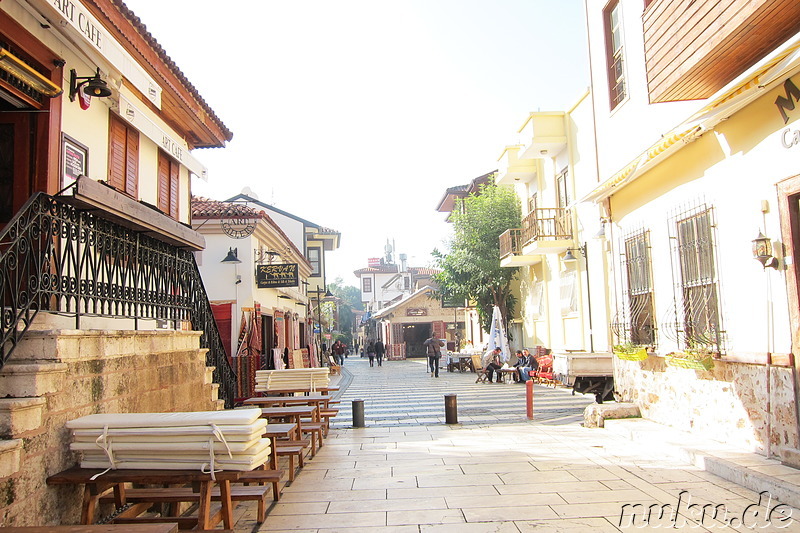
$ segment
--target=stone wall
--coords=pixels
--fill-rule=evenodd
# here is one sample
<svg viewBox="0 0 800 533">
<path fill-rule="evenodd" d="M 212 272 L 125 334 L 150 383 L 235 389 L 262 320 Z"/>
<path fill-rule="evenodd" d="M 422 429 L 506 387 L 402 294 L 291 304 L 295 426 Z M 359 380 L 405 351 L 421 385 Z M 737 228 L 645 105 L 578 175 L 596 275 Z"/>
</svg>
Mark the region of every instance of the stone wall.
<svg viewBox="0 0 800 533">
<path fill-rule="evenodd" d="M 79 523 L 82 494 L 74 487 L 47 487 L 45 478 L 77 463 L 77 455 L 69 451 L 69 431 L 64 427 L 67 421 L 93 413 L 157 412 L 215 410 L 223 408 L 223 402 L 217 399 L 217 385 L 211 382 L 211 369 L 205 366 L 205 351 L 199 348 L 199 332 L 179 331 L 106 331 L 60 330 L 56 331 L 30 331 L 0 373 L 0 515 L 0 526 L 35 526 Z"/>
<path fill-rule="evenodd" d="M 623 401 L 637 403 L 644 418 L 730 444 L 741 445 L 763 454 L 767 453 L 767 434 L 770 436 L 769 451 L 772 456 L 779 455 L 781 447 L 798 448 L 791 368 L 774 366 L 770 368 L 769 396 L 767 392 L 767 367 L 763 365 L 724 362 L 717 360 L 713 369 L 709 371 L 674 368 L 666 365 L 662 357 L 652 355 L 643 362 L 626 361 L 614 358 L 615 389 Z"/>
</svg>

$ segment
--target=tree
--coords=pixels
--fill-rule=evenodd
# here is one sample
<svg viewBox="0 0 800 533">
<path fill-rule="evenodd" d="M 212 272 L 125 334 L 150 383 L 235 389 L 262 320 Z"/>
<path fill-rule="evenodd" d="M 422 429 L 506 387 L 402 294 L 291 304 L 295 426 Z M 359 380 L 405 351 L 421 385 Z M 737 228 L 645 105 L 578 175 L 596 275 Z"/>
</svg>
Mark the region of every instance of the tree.
<svg viewBox="0 0 800 533">
<path fill-rule="evenodd" d="M 339 333 L 336 337 L 344 342 L 349 346 L 353 345 L 354 317 L 353 310 L 363 310 L 360 291 L 357 287 L 344 285 L 342 277 L 337 277 L 332 283 L 328 284 L 328 288 L 334 296 L 336 303 L 328 308 L 331 315 L 331 320 L 335 322 L 335 326 Z"/>
<path fill-rule="evenodd" d="M 480 188 L 479 192 L 457 201 L 450 218 L 453 224 L 454 234 L 449 243 L 450 251 L 446 254 L 434 249 L 433 255 L 435 263 L 442 271 L 433 277 L 439 283 L 441 293 L 447 298 L 461 299 L 475 302 L 482 326 L 489 330 L 494 304 L 498 306 L 506 324 L 513 316 L 516 301 L 511 291 L 511 285 L 518 269 L 500 267 L 499 236 L 507 230 L 521 227 L 521 208 L 518 198 L 512 189 L 497 187 L 492 180 Z"/>
</svg>

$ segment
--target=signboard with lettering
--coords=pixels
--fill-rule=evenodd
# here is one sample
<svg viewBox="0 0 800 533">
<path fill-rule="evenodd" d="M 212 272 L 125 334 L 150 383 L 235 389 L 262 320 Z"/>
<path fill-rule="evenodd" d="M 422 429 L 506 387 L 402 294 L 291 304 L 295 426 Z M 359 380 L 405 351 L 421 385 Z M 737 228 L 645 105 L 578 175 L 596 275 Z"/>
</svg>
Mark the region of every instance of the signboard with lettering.
<svg viewBox="0 0 800 533">
<path fill-rule="evenodd" d="M 427 308 L 407 308 L 406 312 L 406 316 L 412 317 L 413 316 L 427 316 L 428 312 Z"/>
<path fill-rule="evenodd" d="M 298 272 L 298 264 L 293 263 L 287 264 L 277 264 L 257 265 L 256 270 L 256 283 L 258 288 L 296 287 L 299 283 Z"/>
<path fill-rule="evenodd" d="M 441 308 L 461 308 L 466 307 L 466 303 L 463 298 L 456 297 L 454 296 L 442 295 L 442 299 Z"/>
<path fill-rule="evenodd" d="M 62 134 L 62 179 L 61 188 L 65 188 L 75 182 L 80 175 L 86 175 L 88 171 L 88 148 L 65 134 Z"/>
<path fill-rule="evenodd" d="M 381 263 L 381 262 L 380 258 L 368 258 L 367 261 L 368 267 L 379 267 Z"/>
</svg>

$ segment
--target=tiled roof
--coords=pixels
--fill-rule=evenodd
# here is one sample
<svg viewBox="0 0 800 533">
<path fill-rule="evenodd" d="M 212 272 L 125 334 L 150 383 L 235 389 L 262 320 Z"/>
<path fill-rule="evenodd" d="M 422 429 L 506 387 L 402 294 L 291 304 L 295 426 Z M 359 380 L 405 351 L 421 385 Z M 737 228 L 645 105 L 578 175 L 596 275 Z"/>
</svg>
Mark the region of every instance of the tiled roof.
<svg viewBox="0 0 800 533">
<path fill-rule="evenodd" d="M 248 217 L 257 218 L 264 217 L 272 223 L 271 219 L 263 211 L 259 211 L 242 203 L 227 202 L 223 202 L 202 197 L 192 196 L 191 202 L 192 214 L 192 218 L 235 218 Z"/>
<path fill-rule="evenodd" d="M 202 197 L 192 196 L 191 202 L 192 212 L 192 218 L 197 219 L 232 218 L 248 217 L 261 219 L 267 224 L 273 227 L 276 232 L 280 235 L 286 246 L 292 250 L 301 258 L 308 262 L 304 255 L 293 243 L 281 228 L 263 211 L 259 211 L 242 203 L 223 202 Z"/>
<path fill-rule="evenodd" d="M 425 267 L 409 267 L 409 271 L 416 275 L 421 276 L 431 276 L 440 273 L 441 271 L 440 269 Z"/>
<path fill-rule="evenodd" d="M 377 273 L 395 273 L 399 271 L 399 267 L 396 265 L 381 265 L 377 267 L 367 267 L 354 271 L 354 274 L 357 276 L 362 274 Z"/>
<path fill-rule="evenodd" d="M 118 8 L 120 12 L 126 18 L 136 27 L 142 38 L 146 40 L 152 49 L 192 95 L 196 101 L 223 132 L 227 140 L 232 140 L 232 133 L 200 95 L 198 91 L 150 33 L 139 17 L 134 14 L 124 3 L 122 0 L 111 0 Z M 122 33 L 121 29 L 117 28 Z"/>
</svg>

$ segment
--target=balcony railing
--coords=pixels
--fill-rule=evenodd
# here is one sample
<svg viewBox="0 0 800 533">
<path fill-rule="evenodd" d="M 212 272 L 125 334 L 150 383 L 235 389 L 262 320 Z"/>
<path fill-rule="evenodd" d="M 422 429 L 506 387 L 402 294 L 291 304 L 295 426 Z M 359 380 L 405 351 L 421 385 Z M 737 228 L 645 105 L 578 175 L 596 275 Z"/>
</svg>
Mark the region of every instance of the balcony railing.
<svg viewBox="0 0 800 533">
<path fill-rule="evenodd" d="M 571 219 L 569 210 L 562 208 L 536 208 L 523 218 L 522 227 L 506 230 L 500 237 L 500 258 L 512 255 L 521 255 L 523 247 L 533 242 L 549 240 L 572 240 Z"/>
<path fill-rule="evenodd" d="M 568 240 L 572 238 L 570 211 L 563 208 L 536 208 L 523 218 L 522 230 L 523 246 L 530 242 L 544 240 Z"/>
<path fill-rule="evenodd" d="M 0 300 L 2 307 L 0 326 L 0 369 L 5 364 L 39 312 L 47 312 L 74 317 L 79 330 L 82 316 L 169 320 L 178 323 L 189 321 L 193 329 L 201 331 L 200 348 L 207 348 L 206 365 L 215 367 L 213 380 L 220 385 L 220 394 L 228 408 L 232 408 L 236 387 L 236 379 L 219 334 L 202 280 L 192 252 L 166 243 L 103 218 L 96 212 L 81 210 L 59 198 L 37 192 L 22 208 L 0 233 Z"/>
<path fill-rule="evenodd" d="M 500 235 L 500 254 L 501 258 L 510 255 L 518 255 L 521 253 L 522 241 L 522 230 L 518 228 L 506 230 L 503 234 Z"/>
</svg>

